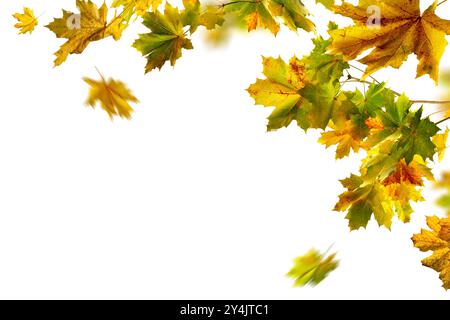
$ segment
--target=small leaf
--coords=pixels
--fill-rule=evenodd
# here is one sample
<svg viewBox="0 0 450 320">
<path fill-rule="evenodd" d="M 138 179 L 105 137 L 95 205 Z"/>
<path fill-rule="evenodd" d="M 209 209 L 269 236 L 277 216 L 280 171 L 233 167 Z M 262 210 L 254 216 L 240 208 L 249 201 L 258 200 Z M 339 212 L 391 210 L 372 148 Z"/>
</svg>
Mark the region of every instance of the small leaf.
<svg viewBox="0 0 450 320">
<path fill-rule="evenodd" d="M 18 20 L 18 24 L 17 22 L 14 27 L 20 29 L 19 34 L 32 33 L 36 26 L 37 26 L 38 22 L 37 18 L 34 15 L 34 13 L 32 9 L 25 7 L 23 8 L 24 12 L 22 13 L 16 13 L 12 16 Z"/>
</svg>

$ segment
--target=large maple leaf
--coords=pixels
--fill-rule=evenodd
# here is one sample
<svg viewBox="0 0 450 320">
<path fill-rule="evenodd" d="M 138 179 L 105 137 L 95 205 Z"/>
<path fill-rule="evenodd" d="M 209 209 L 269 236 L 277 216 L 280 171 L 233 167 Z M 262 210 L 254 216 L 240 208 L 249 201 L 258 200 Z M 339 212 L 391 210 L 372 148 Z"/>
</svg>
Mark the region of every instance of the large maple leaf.
<svg viewBox="0 0 450 320">
<path fill-rule="evenodd" d="M 415 234 L 412 238 L 415 247 L 424 252 L 429 251 L 433 251 L 432 255 L 422 260 L 422 264 L 440 273 L 440 279 L 442 280 L 444 289 L 450 289 L 450 218 L 444 218 L 440 219 L 435 216 L 427 217 L 427 224 L 431 230 L 422 229 L 420 234 Z"/>
<path fill-rule="evenodd" d="M 382 68 L 389 66 L 399 68 L 412 52 L 416 55 L 419 61 L 417 69 L 417 77 L 427 74 L 437 83 L 439 76 L 439 64 L 447 44 L 445 36 L 450 34 L 450 21 L 442 19 L 435 14 L 437 3 L 436 1 L 427 9 L 422 14 L 420 10 L 420 0 L 360 0 L 358 7 L 344 2 L 338 6 L 331 6 L 334 12 L 353 19 L 356 25 L 336 30 L 331 30 L 330 34 L 333 40 L 330 50 L 341 53 L 349 60 L 353 60 L 368 49 L 374 48 L 369 54 L 359 61 L 368 66 L 365 72 L 366 76 Z M 373 11 L 369 10 L 372 5 L 378 7 L 381 14 L 380 23 L 372 25 Z"/>
<path fill-rule="evenodd" d="M 55 54 L 56 58 L 55 62 L 55 66 L 62 64 L 67 58 L 69 54 L 81 54 L 91 42 L 100 40 L 110 36 L 117 40 L 121 37 L 122 32 L 126 25 L 122 17 L 117 16 L 108 23 L 107 21 L 108 9 L 105 3 L 99 8 L 91 1 L 76 0 L 76 4 L 80 11 L 79 15 L 63 10 L 63 17 L 54 19 L 54 21 L 45 27 L 53 31 L 58 38 L 68 39 Z"/>
</svg>

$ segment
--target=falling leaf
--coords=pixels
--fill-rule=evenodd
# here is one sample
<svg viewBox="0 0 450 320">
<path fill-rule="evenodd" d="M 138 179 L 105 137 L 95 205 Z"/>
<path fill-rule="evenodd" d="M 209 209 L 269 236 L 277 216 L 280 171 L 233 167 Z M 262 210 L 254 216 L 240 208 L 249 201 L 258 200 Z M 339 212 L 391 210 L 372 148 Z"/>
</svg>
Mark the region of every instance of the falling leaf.
<svg viewBox="0 0 450 320">
<path fill-rule="evenodd" d="M 89 97 L 86 104 L 94 108 L 98 104 L 107 112 L 111 119 L 115 116 L 119 116 L 130 120 L 133 109 L 128 102 L 138 103 L 138 99 L 134 96 L 124 83 L 120 81 L 111 78 L 107 80 L 102 76 L 99 81 L 88 78 L 83 79 L 90 87 Z"/>
<path fill-rule="evenodd" d="M 126 26 L 121 16 L 114 17 L 110 22 L 107 22 L 108 9 L 105 3 L 99 8 L 91 1 L 77 0 L 76 4 L 80 11 L 80 15 L 63 10 L 63 17 L 54 19 L 54 21 L 45 27 L 53 31 L 58 38 L 68 39 L 55 54 L 56 58 L 55 62 L 55 66 L 61 65 L 67 58 L 71 54 L 81 54 L 91 42 L 100 40 L 105 38 L 111 36 L 116 40 L 120 39 L 122 32 Z"/>
<path fill-rule="evenodd" d="M 321 282 L 333 271 L 338 267 L 340 261 L 336 260 L 336 253 L 329 254 L 329 255 L 321 253 L 315 249 L 311 249 L 309 252 L 302 256 L 298 257 L 294 260 L 294 267 L 288 272 L 287 276 L 291 278 L 295 279 L 294 286 L 304 286 L 308 284 L 315 286 Z"/>
<path fill-rule="evenodd" d="M 438 272 L 443 283 L 443 287 L 447 290 L 450 289 L 450 218 L 439 218 L 436 216 L 427 217 L 427 225 L 431 230 L 422 229 L 420 234 L 415 234 L 412 238 L 415 247 L 424 252 L 433 251 L 432 255 L 422 260 L 422 264 Z"/>
<path fill-rule="evenodd" d="M 443 190 L 444 192 L 438 199 L 436 202 L 438 206 L 439 206 L 446 210 L 447 215 L 450 217 L 450 172 L 446 171 L 443 171 L 440 178 L 434 185 L 435 189 Z"/>
<path fill-rule="evenodd" d="M 16 23 L 14 27 L 20 29 L 19 33 L 22 34 L 29 33 L 31 34 L 37 25 L 38 21 L 34 14 L 33 10 L 29 8 L 25 7 L 23 8 L 24 12 L 22 13 L 16 13 L 12 16 L 18 20 L 18 21 L 17 25 Z"/>
<path fill-rule="evenodd" d="M 419 61 L 417 69 L 417 77 L 427 74 L 437 83 L 439 78 L 439 64 L 447 43 L 445 36 L 450 34 L 450 21 L 442 19 L 435 14 L 437 0 L 421 15 L 420 8 L 420 0 L 360 0 L 358 6 L 346 3 L 331 8 L 334 12 L 353 19 L 356 24 L 342 29 L 329 31 L 333 41 L 330 50 L 341 53 L 349 60 L 353 60 L 368 49 L 374 48 L 369 54 L 359 61 L 367 65 L 365 77 L 380 69 L 388 66 L 399 68 L 411 53 L 416 54 Z M 380 20 L 376 21 L 376 11 L 368 10 L 376 6 L 381 14 Z"/>
</svg>

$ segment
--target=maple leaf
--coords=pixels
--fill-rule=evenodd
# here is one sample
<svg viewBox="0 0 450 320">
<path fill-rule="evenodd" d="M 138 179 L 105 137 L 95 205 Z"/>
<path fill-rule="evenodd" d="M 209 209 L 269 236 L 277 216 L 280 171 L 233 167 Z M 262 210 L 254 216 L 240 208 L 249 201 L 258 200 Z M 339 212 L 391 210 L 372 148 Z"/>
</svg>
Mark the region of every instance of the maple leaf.
<svg viewBox="0 0 450 320">
<path fill-rule="evenodd" d="M 258 27 L 268 29 L 272 34 L 276 35 L 279 31 L 280 27 L 275 17 L 280 17 L 289 28 L 295 31 L 299 28 L 303 29 L 309 32 L 314 30 L 315 26 L 307 17 L 309 14 L 302 2 L 298 0 L 251 0 L 249 1 L 237 1 L 228 3 L 224 5 L 225 11 L 229 13 L 233 13 L 238 19 L 240 21 L 244 21 L 247 27 L 248 31 L 254 30 Z"/>
<path fill-rule="evenodd" d="M 306 17 L 310 14 L 308 11 L 300 0 L 273 0 L 267 2 L 270 11 L 274 17 L 281 17 L 285 25 L 292 30 L 295 31 L 300 28 L 308 32 L 314 31 L 315 27 L 314 23 Z"/>
<path fill-rule="evenodd" d="M 105 38 L 111 36 L 116 40 L 120 39 L 122 32 L 126 26 L 122 17 L 117 16 L 108 23 L 107 21 L 108 9 L 105 3 L 99 8 L 91 1 L 77 0 L 76 4 L 80 11 L 79 15 L 63 10 L 63 18 L 55 18 L 53 22 L 46 26 L 49 29 L 54 32 L 57 37 L 68 39 L 55 54 L 56 58 L 55 62 L 55 66 L 61 65 L 67 58 L 71 54 L 81 54 L 91 42 L 100 40 Z"/>
<path fill-rule="evenodd" d="M 129 20 L 135 14 L 139 16 L 143 16 L 146 12 L 150 10 L 154 11 L 158 9 L 159 6 L 162 2 L 162 0 L 114 0 L 110 7 L 115 8 L 123 6 L 123 15 L 124 19 Z"/>
<path fill-rule="evenodd" d="M 244 21 L 246 25 L 249 32 L 258 28 L 258 27 L 268 29 L 272 34 L 276 35 L 279 31 L 280 27 L 266 5 L 266 3 L 260 0 L 249 0 L 251 1 L 239 2 L 232 2 L 225 7 L 225 12 L 233 13 L 240 21 Z"/>
<path fill-rule="evenodd" d="M 390 203 L 389 195 L 387 190 L 380 182 L 376 181 L 367 183 L 362 176 L 351 175 L 350 177 L 341 181 L 342 185 L 349 190 L 339 196 L 339 200 L 334 209 L 334 210 L 343 212 L 348 211 L 346 217 L 349 221 L 349 226 L 352 231 L 363 227 L 365 228 L 373 215 L 380 226 L 384 226 L 389 229 L 391 225 L 394 212 Z"/>
<path fill-rule="evenodd" d="M 267 79 L 257 79 L 256 83 L 252 84 L 247 90 L 254 100 L 256 104 L 260 104 L 269 107 L 275 106 L 275 108 L 269 117 L 268 130 L 272 130 L 287 126 L 296 118 L 296 114 L 299 108 L 299 104 L 302 100 L 299 90 L 305 86 L 305 67 L 297 58 L 293 57 L 287 65 L 281 58 L 276 59 L 263 57 L 263 72 Z"/>
<path fill-rule="evenodd" d="M 438 160 L 441 161 L 443 160 L 447 147 L 447 143 L 449 132 L 449 128 L 447 128 L 444 132 L 440 134 L 436 134 L 432 139 L 433 144 L 436 146 L 436 150 L 438 154 Z"/>
<path fill-rule="evenodd" d="M 358 7 L 344 2 L 342 5 L 331 7 L 334 12 L 353 19 L 356 25 L 328 32 L 334 40 L 330 49 L 334 52 L 343 53 L 347 60 L 352 60 L 362 53 L 369 49 L 374 48 L 369 54 L 359 61 L 367 65 L 365 77 L 380 69 L 388 66 L 399 68 L 411 53 L 415 53 L 418 59 L 417 77 L 427 74 L 437 83 L 439 76 L 439 64 L 447 43 L 444 37 L 450 33 L 450 21 L 439 18 L 435 13 L 437 0 L 421 15 L 420 8 L 420 0 L 360 0 Z M 370 25 L 373 12 L 367 8 L 374 5 L 379 8 L 382 16 L 379 24 Z"/>
<path fill-rule="evenodd" d="M 31 34 L 34 30 L 38 23 L 38 21 L 34 14 L 33 10 L 27 7 L 23 8 L 24 13 L 16 13 L 12 16 L 19 21 L 15 24 L 15 28 L 16 28 L 20 29 L 19 33 L 22 34 L 29 33 Z"/>
<path fill-rule="evenodd" d="M 342 55 L 328 54 L 328 48 L 332 40 L 319 37 L 314 39 L 313 40 L 314 48 L 309 55 L 303 57 L 302 60 L 307 67 L 308 78 L 310 82 L 318 84 L 331 81 L 331 82 L 336 83 L 342 76 L 344 70 L 349 68 L 349 64 L 345 61 Z"/>
<path fill-rule="evenodd" d="M 380 226 L 386 226 L 389 230 L 392 222 L 392 217 L 396 214 L 401 221 L 408 222 L 413 211 L 409 201 L 423 201 L 419 187 L 423 187 L 423 178 L 434 181 L 431 171 L 420 156 L 416 156 L 412 162 L 408 163 L 403 159 L 395 163 L 397 157 L 390 158 L 388 157 L 376 158 L 376 161 L 370 158 L 363 161 L 362 172 L 361 176 L 352 175 L 348 178 L 341 181 L 342 185 L 348 190 L 341 194 L 334 210 L 343 212 L 348 211 L 346 218 L 349 220 L 349 226 L 351 230 L 365 228 L 373 215 Z"/>
<path fill-rule="evenodd" d="M 328 126 L 334 130 L 323 132 L 318 142 L 330 147 L 332 145 L 337 145 L 336 154 L 336 159 L 340 159 L 345 157 L 349 155 L 351 148 L 354 152 L 358 152 L 361 146 L 362 141 L 366 136 L 367 130 L 358 126 L 353 120 L 349 120 L 337 125 L 332 124 Z"/>
<path fill-rule="evenodd" d="M 204 26 L 208 30 L 213 30 L 218 26 L 222 26 L 225 20 L 224 17 L 225 12 L 220 7 L 209 5 L 202 7 L 199 0 L 183 0 L 183 4 L 185 9 L 181 12 L 181 19 L 184 26 L 190 26 L 189 30 L 191 34 L 196 31 L 199 26 Z"/>
<path fill-rule="evenodd" d="M 390 159 L 396 158 L 396 162 L 403 158 L 409 163 L 412 161 L 415 155 L 419 155 L 424 159 L 432 159 L 436 151 L 436 147 L 431 140 L 439 130 L 436 124 L 427 117 L 423 119 L 422 115 L 423 109 L 421 108 L 415 111 L 411 110 L 412 104 L 406 96 L 402 95 L 395 102 L 392 96 L 388 95 L 386 100 L 374 110 L 367 111 L 373 111 L 383 124 L 383 129 L 372 135 L 364 142 L 364 148 L 373 150 L 381 147 L 385 149 L 382 155 L 377 152 L 371 152 L 377 157 L 383 156 L 389 154 Z M 385 109 L 380 109 L 381 105 Z"/>
<path fill-rule="evenodd" d="M 422 229 L 421 233 L 413 235 L 412 239 L 414 246 L 423 252 L 433 251 L 432 255 L 422 260 L 422 264 L 440 273 L 440 278 L 443 282 L 443 286 L 446 290 L 450 289 L 450 218 L 439 218 L 436 216 L 429 216 L 427 219 L 427 225 L 431 230 Z"/>
<path fill-rule="evenodd" d="M 94 108 L 98 104 L 107 112 L 111 119 L 115 116 L 119 116 L 130 120 L 133 109 L 128 102 L 138 103 L 138 99 L 134 96 L 124 83 L 120 81 L 111 78 L 107 80 L 100 74 L 102 79 L 98 81 L 88 78 L 83 79 L 90 87 L 89 97 L 86 104 Z"/>
<path fill-rule="evenodd" d="M 315 286 L 321 282 L 333 271 L 339 266 L 339 262 L 336 258 L 336 252 L 329 255 L 321 253 L 315 249 L 311 249 L 309 252 L 302 256 L 298 257 L 294 260 L 294 267 L 288 272 L 287 276 L 295 279 L 294 286 L 303 286 L 310 284 Z"/>
<path fill-rule="evenodd" d="M 170 61 L 171 65 L 174 66 L 177 59 L 181 58 L 182 49 L 193 49 L 191 40 L 186 37 L 184 31 L 180 13 L 178 9 L 173 7 L 167 3 L 163 15 L 159 11 L 146 13 L 143 17 L 144 19 L 143 24 L 152 31 L 151 33 L 141 34 L 138 39 L 134 42 L 133 46 L 147 58 L 146 73 L 151 71 L 156 68 L 161 69 L 166 61 Z"/>
<path fill-rule="evenodd" d="M 256 103 L 268 107 L 276 107 L 269 117 L 268 130 L 273 130 L 288 126 L 295 119 L 298 125 L 305 130 L 309 128 L 319 128 L 324 129 L 328 124 L 332 116 L 334 105 L 337 101 L 340 86 L 339 81 L 344 69 L 349 66 L 338 56 L 334 56 L 326 54 L 327 41 L 319 37 L 315 42 L 315 48 L 311 54 L 300 59 L 294 56 L 287 64 L 280 58 L 263 58 L 263 73 L 267 79 L 257 79 L 256 83 L 252 84 L 247 90 Z"/>
</svg>

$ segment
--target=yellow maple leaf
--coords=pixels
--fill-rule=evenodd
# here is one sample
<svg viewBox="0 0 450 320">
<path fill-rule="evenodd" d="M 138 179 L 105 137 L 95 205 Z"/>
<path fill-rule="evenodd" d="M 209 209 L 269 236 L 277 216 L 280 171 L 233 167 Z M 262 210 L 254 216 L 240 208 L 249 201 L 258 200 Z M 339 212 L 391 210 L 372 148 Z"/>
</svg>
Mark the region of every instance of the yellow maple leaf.
<svg viewBox="0 0 450 320">
<path fill-rule="evenodd" d="M 358 7 L 344 2 L 342 5 L 331 7 L 334 12 L 353 19 L 356 25 L 330 31 L 333 42 L 330 48 L 333 52 L 342 53 L 347 60 L 352 60 L 367 50 L 374 48 L 369 54 L 359 61 L 367 65 L 365 77 L 380 69 L 388 66 L 399 68 L 411 53 L 415 53 L 418 59 L 417 77 L 427 74 L 437 83 L 439 78 L 439 63 L 448 43 L 444 37 L 450 33 L 450 21 L 442 19 L 435 14 L 437 0 L 421 15 L 420 8 L 420 0 L 360 0 Z M 378 22 L 371 8 L 377 7 L 380 15 Z"/>
<path fill-rule="evenodd" d="M 447 128 L 444 132 L 440 134 L 436 134 L 432 139 L 432 141 L 435 145 L 437 150 L 438 156 L 438 160 L 441 161 L 443 160 L 447 147 L 447 143 L 449 132 L 449 128 Z"/>
<path fill-rule="evenodd" d="M 352 120 L 348 120 L 339 125 L 332 124 L 328 126 L 333 130 L 322 133 L 318 141 L 323 144 L 328 148 L 332 145 L 337 145 L 336 154 L 336 158 L 339 159 L 343 158 L 349 155 L 351 148 L 355 152 L 359 151 L 363 137 L 359 132 L 357 127 Z"/>
<path fill-rule="evenodd" d="M 126 24 L 121 16 L 116 16 L 108 23 L 107 21 L 108 9 L 105 3 L 99 8 L 89 0 L 77 0 L 76 4 L 80 11 L 80 14 L 76 14 L 63 10 L 63 17 L 54 19 L 54 21 L 45 27 L 53 31 L 58 38 L 68 39 L 55 54 L 56 58 L 55 62 L 55 66 L 62 64 L 67 58 L 69 54 L 81 54 L 91 42 L 100 40 L 110 36 L 117 40 L 121 37 L 122 32 L 126 26 Z"/>
<path fill-rule="evenodd" d="M 255 103 L 268 107 L 276 107 L 268 118 L 268 130 L 273 130 L 287 126 L 292 122 L 295 117 L 295 112 L 302 100 L 302 97 L 299 92 L 305 85 L 306 72 L 304 63 L 295 57 L 291 58 L 289 63 L 285 63 L 281 58 L 269 58 L 263 57 L 263 73 L 267 79 L 259 79 L 247 89 L 248 92 L 255 101 Z"/>
<path fill-rule="evenodd" d="M 25 7 L 23 8 L 24 12 L 22 13 L 16 13 L 12 16 L 19 21 L 15 24 L 15 28 L 16 28 L 20 29 L 19 33 L 24 34 L 28 32 L 31 34 L 38 23 L 38 21 L 34 14 L 33 10 L 29 8 Z"/>
<path fill-rule="evenodd" d="M 450 289 L 450 218 L 439 218 L 436 216 L 427 217 L 427 224 L 431 230 L 422 229 L 420 234 L 415 234 L 412 238 L 415 247 L 424 252 L 429 251 L 433 251 L 432 255 L 422 260 L 422 264 L 440 273 L 440 278 L 443 282 L 443 286 L 446 290 Z"/>
<path fill-rule="evenodd" d="M 116 7 L 123 6 L 125 11 L 131 10 L 130 11 L 131 13 L 135 12 L 138 16 L 142 16 L 151 9 L 153 11 L 157 10 L 157 9 L 162 2 L 162 0 L 116 0 L 112 3 L 111 7 L 115 8 Z"/>
<path fill-rule="evenodd" d="M 138 103 L 138 99 L 134 96 L 124 83 L 120 81 L 111 78 L 107 80 L 101 74 L 101 80 L 99 81 L 88 78 L 82 78 L 90 87 L 89 95 L 86 104 L 94 108 L 98 104 L 107 112 L 111 119 L 115 116 L 119 116 L 130 120 L 133 109 L 128 102 Z"/>
</svg>

